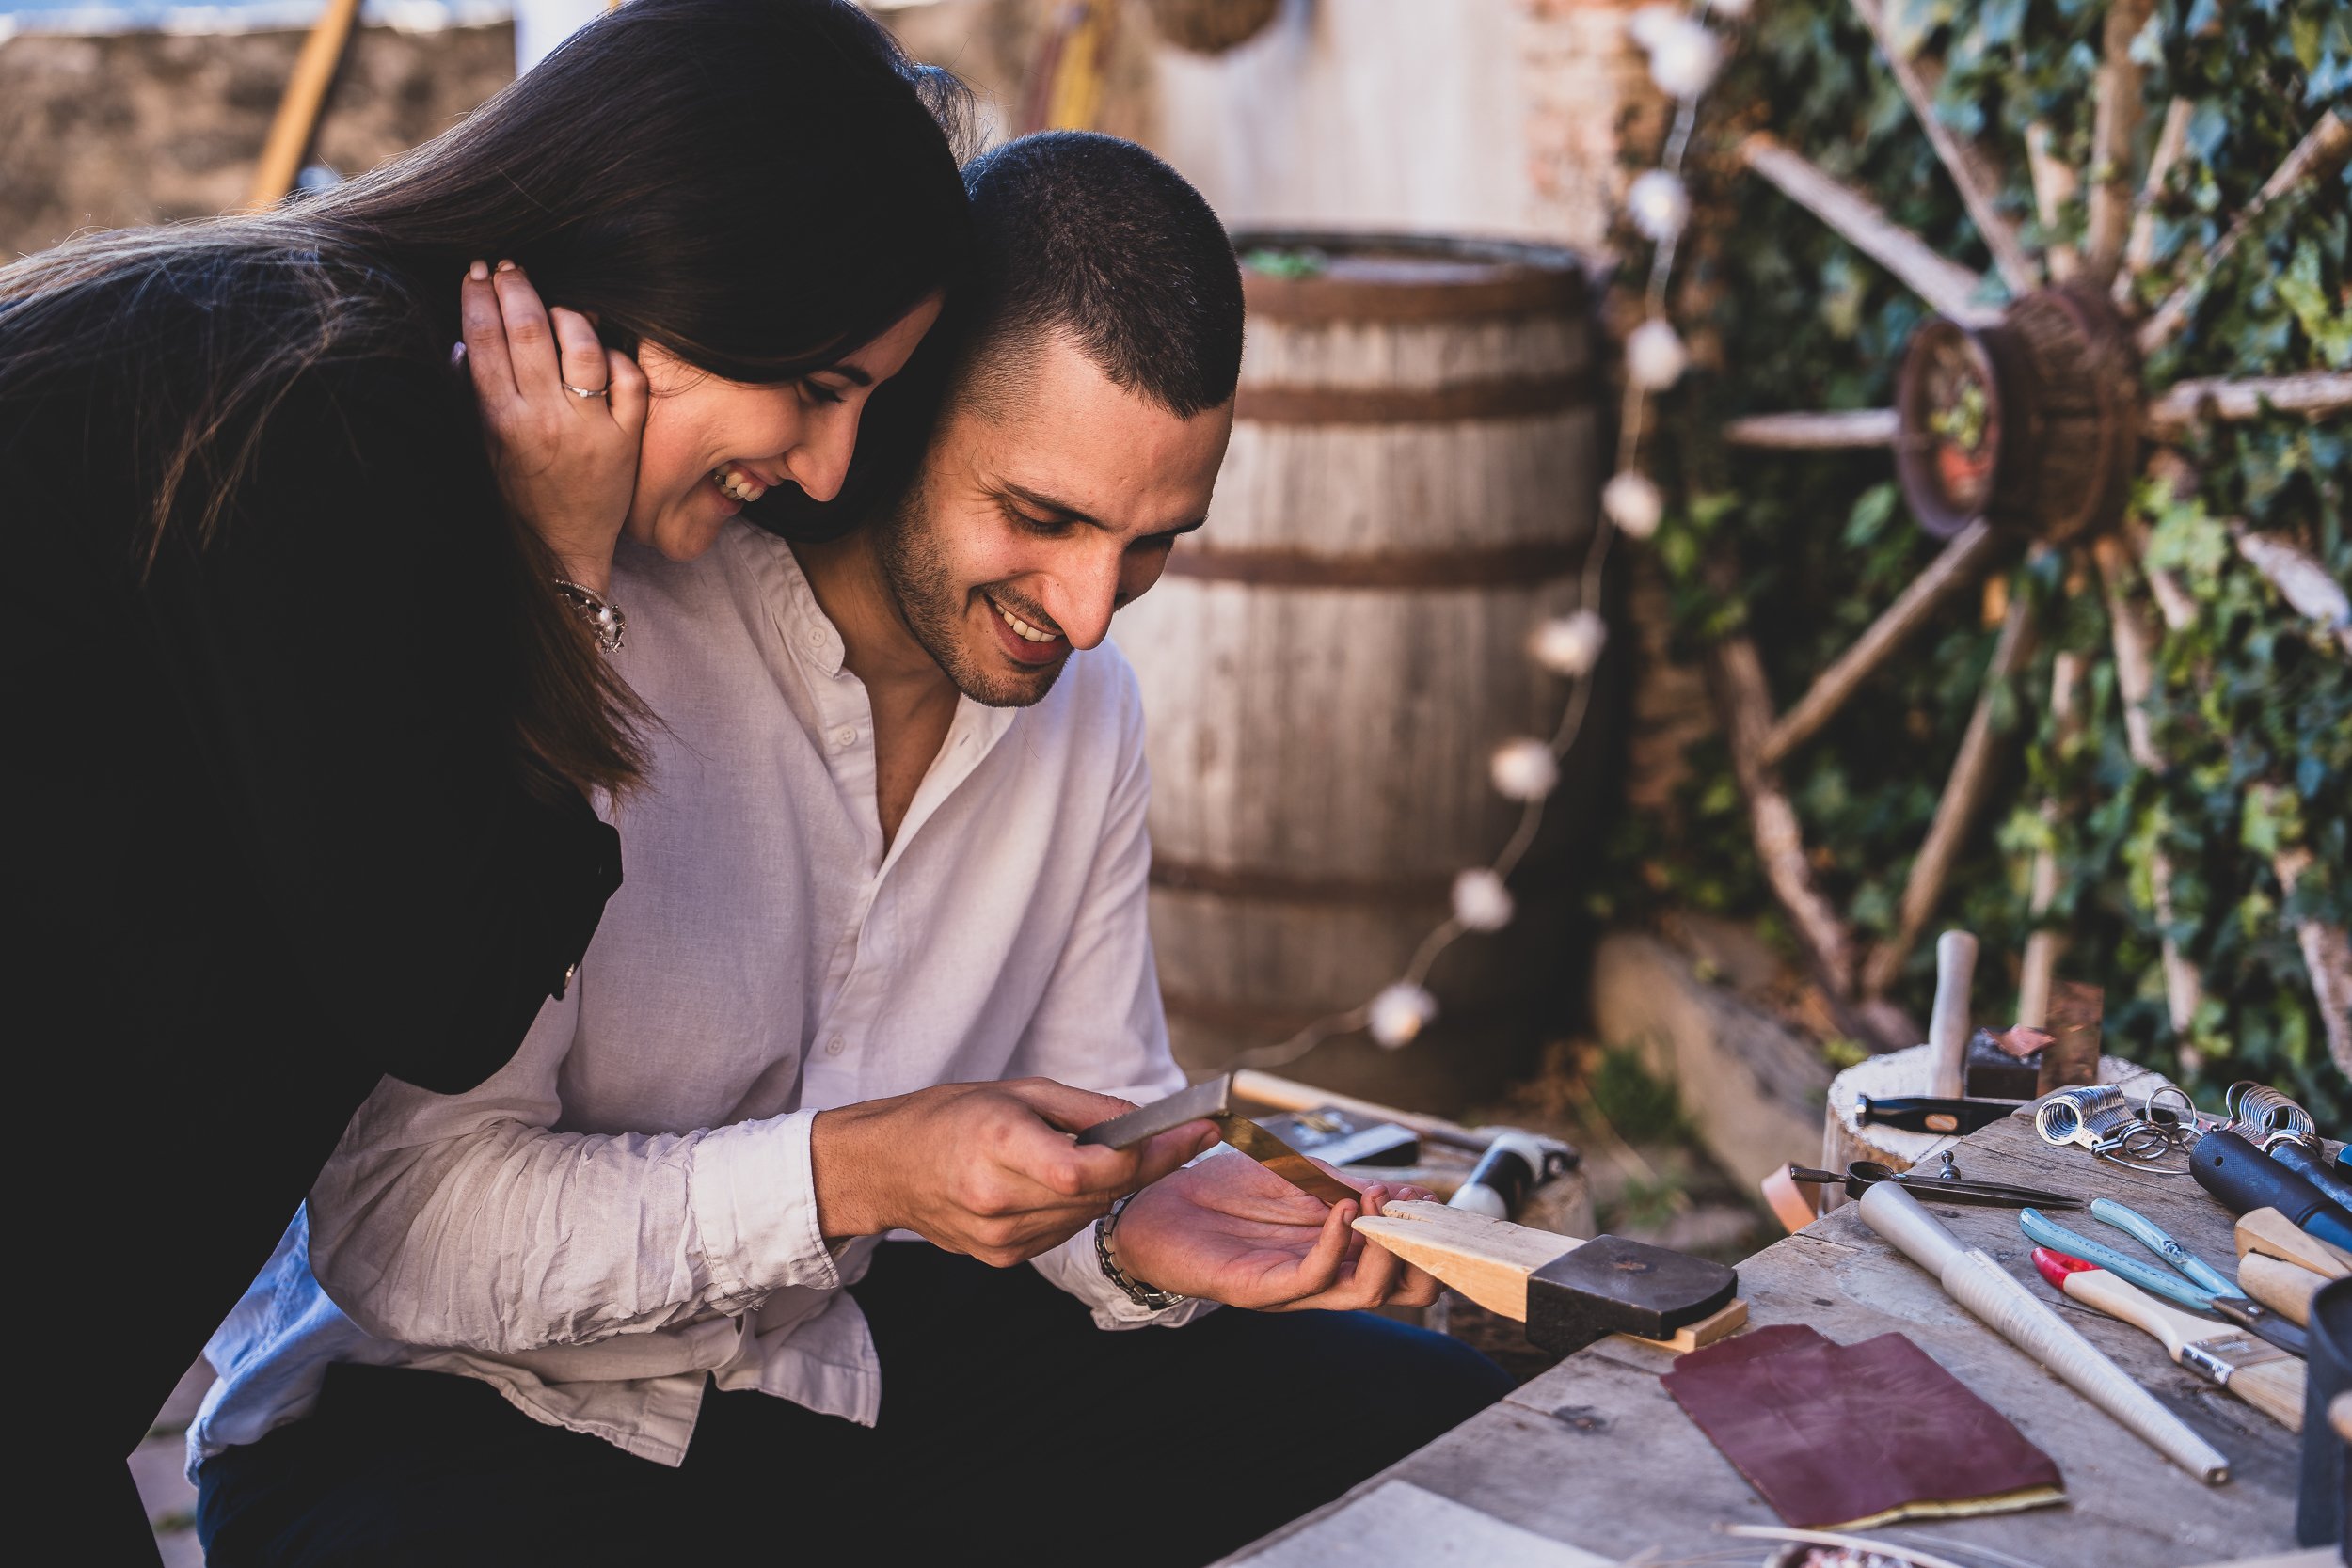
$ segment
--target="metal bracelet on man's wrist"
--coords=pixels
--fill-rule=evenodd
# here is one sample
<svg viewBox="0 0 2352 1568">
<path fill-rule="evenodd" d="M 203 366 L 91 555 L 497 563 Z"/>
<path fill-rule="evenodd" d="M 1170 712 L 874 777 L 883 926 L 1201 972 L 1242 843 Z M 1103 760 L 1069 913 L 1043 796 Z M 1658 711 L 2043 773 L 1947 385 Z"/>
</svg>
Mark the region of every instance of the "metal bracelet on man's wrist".
<svg viewBox="0 0 2352 1568">
<path fill-rule="evenodd" d="M 1104 1276 L 1135 1304 L 1149 1310 L 1162 1311 L 1183 1304 L 1192 1298 L 1184 1295 L 1160 1291 L 1130 1276 L 1115 1263 L 1111 1249 L 1111 1236 L 1125 1204 L 1136 1195 L 1131 1194 L 1115 1201 L 1108 1214 L 1097 1221 L 1094 1229 L 1094 1243 L 1099 1265 Z"/>
</svg>

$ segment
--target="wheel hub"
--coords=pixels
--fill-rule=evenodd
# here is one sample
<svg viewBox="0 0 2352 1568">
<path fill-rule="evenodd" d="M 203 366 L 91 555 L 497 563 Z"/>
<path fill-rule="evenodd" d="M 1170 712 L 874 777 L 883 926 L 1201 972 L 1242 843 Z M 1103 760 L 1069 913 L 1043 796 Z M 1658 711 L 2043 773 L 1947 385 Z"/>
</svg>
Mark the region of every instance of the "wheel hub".
<svg viewBox="0 0 2352 1568">
<path fill-rule="evenodd" d="M 1914 333 L 1899 374 L 1896 461 L 1901 487 L 1915 517 L 1935 537 L 1950 537 L 1979 520 L 2055 545 L 2112 527 L 2122 512 L 2137 440 L 2139 400 L 2137 368 L 2122 324 L 2106 298 L 2094 291 L 2059 288 L 2038 291 L 2015 301 L 1994 325 L 1970 327 L 1939 316 Z"/>
</svg>

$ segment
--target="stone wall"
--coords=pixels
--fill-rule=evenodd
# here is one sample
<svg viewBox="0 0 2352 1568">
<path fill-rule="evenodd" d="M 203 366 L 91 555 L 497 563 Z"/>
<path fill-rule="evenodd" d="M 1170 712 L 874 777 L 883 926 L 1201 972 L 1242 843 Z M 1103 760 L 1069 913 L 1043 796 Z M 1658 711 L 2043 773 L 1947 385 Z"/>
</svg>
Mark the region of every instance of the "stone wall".
<svg viewBox="0 0 2352 1568">
<path fill-rule="evenodd" d="M 138 32 L 92 37 L 25 33 L 0 41 L 0 260 L 47 247 L 83 229 L 120 227 L 211 215 L 240 203 L 304 35 L 299 30 L 200 35 Z M 442 131 L 512 79 L 513 29 L 502 24 L 417 32 L 368 26 L 357 36 L 330 100 L 314 153 L 315 160 L 345 175 L 367 169 Z"/>
</svg>

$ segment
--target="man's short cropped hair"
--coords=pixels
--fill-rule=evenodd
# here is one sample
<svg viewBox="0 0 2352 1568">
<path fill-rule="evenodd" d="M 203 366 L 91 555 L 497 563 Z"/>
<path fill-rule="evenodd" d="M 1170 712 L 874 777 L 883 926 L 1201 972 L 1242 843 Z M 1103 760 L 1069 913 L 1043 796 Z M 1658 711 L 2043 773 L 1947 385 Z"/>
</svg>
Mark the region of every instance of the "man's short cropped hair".
<svg viewBox="0 0 2352 1568">
<path fill-rule="evenodd" d="M 1047 132 L 1018 138 L 974 160 L 965 168 L 979 247 L 978 304 L 961 378 L 963 395 L 992 412 L 1012 394 L 1020 365 L 1049 336 L 1066 333 L 1112 383 L 1185 418 L 1219 406 L 1234 394 L 1242 349 L 1244 306 L 1239 270 L 1230 239 L 1208 202 L 1168 165 L 1134 142 L 1092 133 Z"/>
</svg>

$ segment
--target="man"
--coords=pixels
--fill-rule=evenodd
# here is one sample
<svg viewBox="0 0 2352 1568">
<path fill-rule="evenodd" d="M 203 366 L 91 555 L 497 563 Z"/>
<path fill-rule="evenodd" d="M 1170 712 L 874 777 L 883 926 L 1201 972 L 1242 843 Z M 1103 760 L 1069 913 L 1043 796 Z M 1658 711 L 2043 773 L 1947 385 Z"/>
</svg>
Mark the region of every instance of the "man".
<svg viewBox="0 0 2352 1568">
<path fill-rule="evenodd" d="M 1242 332 L 1239 278 L 1226 236 L 1196 192 L 1142 149 L 1096 135 L 1029 137 L 977 162 L 968 177 L 991 272 L 948 406 L 905 500 L 841 540 L 795 546 L 738 524 L 692 563 L 624 555 L 614 584 L 632 614 L 621 669 L 661 721 L 651 791 L 615 813 L 630 871 L 567 995 L 544 1012 L 513 1066 L 473 1094 L 437 1098 L 389 1081 L 358 1116 L 275 1260 L 210 1349 L 225 1376 L 191 1435 L 212 1562 L 578 1561 L 745 1549 L 884 1560 L 989 1544 L 1020 1560 L 1200 1563 L 1327 1499 L 1499 1395 L 1502 1374 L 1452 1342 L 1360 1313 L 1278 1311 L 1429 1300 L 1434 1285 L 1347 1230 L 1356 1204 L 1327 1207 L 1232 1154 L 1177 1168 L 1215 1136 L 1196 1124 L 1131 1155 L 1074 1147 L 1068 1133 L 1175 1087 L 1146 928 L 1143 721 L 1131 673 L 1104 641 L 1115 609 L 1152 585 L 1175 536 L 1202 523 L 1229 430 Z M 903 1228 L 937 1245 L 879 1245 Z"/>
</svg>

